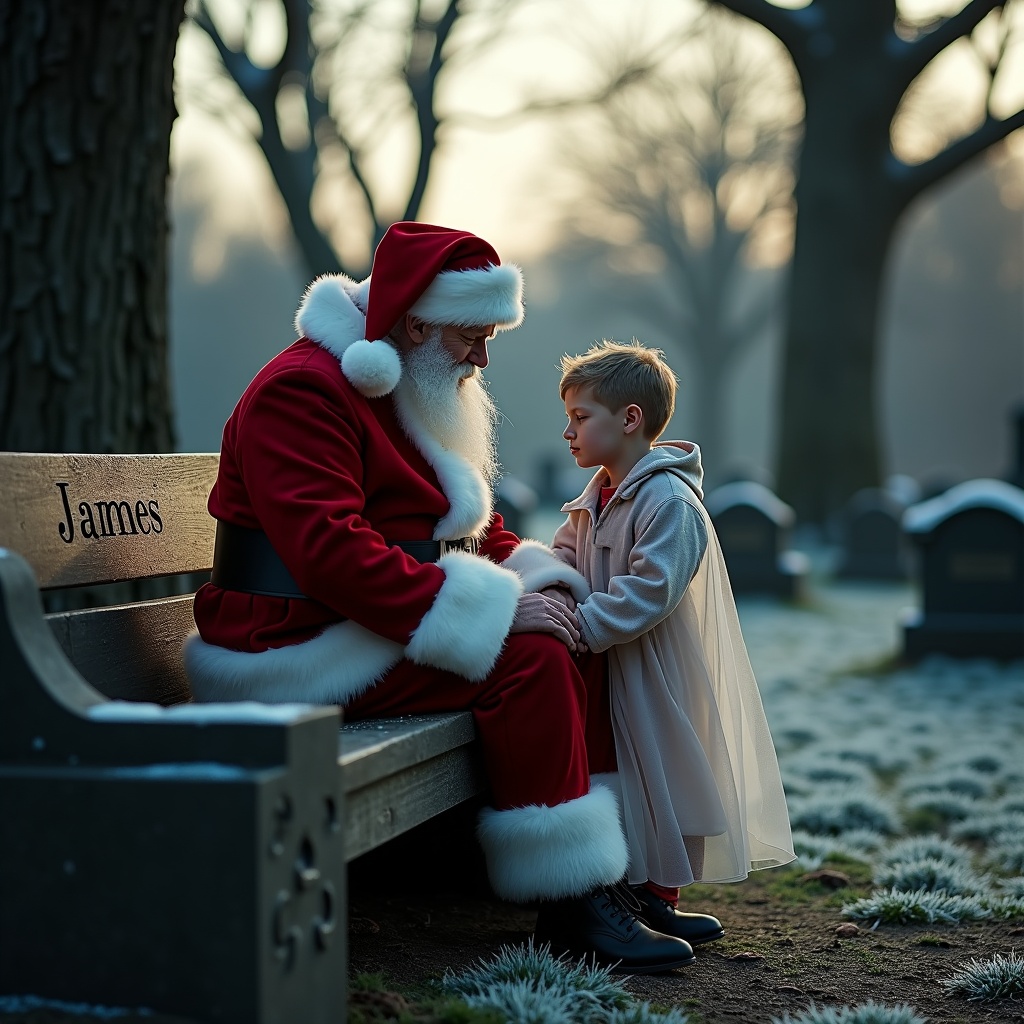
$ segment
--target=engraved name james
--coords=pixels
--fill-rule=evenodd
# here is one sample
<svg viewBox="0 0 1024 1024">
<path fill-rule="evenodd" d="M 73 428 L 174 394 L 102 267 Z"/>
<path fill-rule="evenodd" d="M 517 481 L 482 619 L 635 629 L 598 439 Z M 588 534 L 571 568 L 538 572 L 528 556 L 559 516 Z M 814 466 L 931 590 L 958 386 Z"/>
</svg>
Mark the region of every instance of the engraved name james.
<svg viewBox="0 0 1024 1024">
<path fill-rule="evenodd" d="M 139 534 L 162 533 L 163 525 L 157 499 L 146 501 L 139 499 L 133 505 L 127 500 L 102 500 L 90 502 L 82 501 L 77 504 L 77 526 L 83 538 L 99 538 Z M 76 520 L 72 510 L 72 500 L 68 494 L 69 482 L 55 482 L 55 486 L 59 489 L 63 505 L 64 520 L 58 524 L 59 535 L 65 543 L 71 543 L 75 540 Z"/>
</svg>

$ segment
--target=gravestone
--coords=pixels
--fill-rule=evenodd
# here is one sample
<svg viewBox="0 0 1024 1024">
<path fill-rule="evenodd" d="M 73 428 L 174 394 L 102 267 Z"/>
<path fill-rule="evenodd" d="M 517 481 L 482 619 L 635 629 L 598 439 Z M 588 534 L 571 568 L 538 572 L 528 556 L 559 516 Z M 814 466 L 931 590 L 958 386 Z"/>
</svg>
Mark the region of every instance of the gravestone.
<svg viewBox="0 0 1024 1024">
<path fill-rule="evenodd" d="M 841 518 L 841 540 L 842 552 L 837 574 L 841 578 L 854 579 L 901 580 L 907 577 L 905 542 L 901 521 L 905 507 L 885 490 L 870 488 L 857 492 L 846 505 Z"/>
<path fill-rule="evenodd" d="M 922 608 L 904 614 L 904 656 L 912 660 L 933 652 L 959 657 L 989 657 L 1003 659 L 1024 657 L 1024 490 L 999 480 L 979 479 L 960 484 L 938 497 L 910 507 L 903 516 L 903 527 L 919 550 L 920 562 L 918 573 L 922 590 Z"/>
<path fill-rule="evenodd" d="M 804 554 L 788 549 L 788 535 L 795 521 L 794 511 L 765 486 L 753 481 L 738 481 L 720 486 L 705 496 L 704 504 L 711 517 L 723 551 L 734 593 L 765 593 L 793 599 L 803 596 L 810 562 Z"/>
<path fill-rule="evenodd" d="M 1024 402 L 1017 404 L 1011 415 L 1013 460 L 1007 477 L 1008 482 L 1020 488 L 1024 488 Z"/>
</svg>

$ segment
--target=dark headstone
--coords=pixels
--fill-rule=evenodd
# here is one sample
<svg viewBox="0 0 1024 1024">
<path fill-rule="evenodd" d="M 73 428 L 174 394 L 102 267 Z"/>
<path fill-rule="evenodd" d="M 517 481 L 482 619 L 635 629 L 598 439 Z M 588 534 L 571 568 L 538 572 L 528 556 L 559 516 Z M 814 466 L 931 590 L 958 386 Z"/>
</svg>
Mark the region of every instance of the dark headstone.
<svg viewBox="0 0 1024 1024">
<path fill-rule="evenodd" d="M 841 523 L 842 553 L 837 575 L 841 578 L 902 580 L 907 576 L 904 536 L 900 522 L 905 508 L 886 491 L 871 488 L 859 491 L 851 498 L 843 512 Z"/>
<path fill-rule="evenodd" d="M 1011 484 L 1024 489 L 1024 401 L 1015 407 L 1011 416 L 1011 423 L 1013 439 L 1013 459 L 1007 479 Z"/>
<path fill-rule="evenodd" d="M 726 562 L 733 590 L 737 593 L 767 593 L 789 598 L 801 597 L 809 566 L 806 555 L 788 549 L 788 534 L 795 520 L 794 511 L 763 485 L 752 481 L 740 481 L 719 486 L 705 497 L 705 506 L 712 519 Z"/>
<path fill-rule="evenodd" d="M 913 660 L 933 651 L 959 657 L 988 657 L 1004 659 L 1024 657 L 1024 491 L 1002 481 L 982 479 L 958 485 L 941 496 L 907 509 L 902 526 L 920 550 L 920 579 L 924 607 L 904 616 L 905 655 Z"/>
</svg>

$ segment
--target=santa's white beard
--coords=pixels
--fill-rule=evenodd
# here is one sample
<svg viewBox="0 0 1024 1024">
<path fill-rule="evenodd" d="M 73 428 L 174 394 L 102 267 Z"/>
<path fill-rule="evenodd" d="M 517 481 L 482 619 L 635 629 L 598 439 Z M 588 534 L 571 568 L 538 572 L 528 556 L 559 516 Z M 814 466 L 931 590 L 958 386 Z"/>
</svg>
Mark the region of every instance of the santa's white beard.
<svg viewBox="0 0 1024 1024">
<path fill-rule="evenodd" d="M 497 410 L 478 369 L 470 363 L 456 364 L 442 344 L 442 328 L 431 327 L 424 342 L 414 346 L 403 355 L 404 369 L 398 389 L 421 424 L 443 447 L 464 457 L 481 472 L 487 482 L 493 485 L 499 474 L 496 440 Z"/>
</svg>

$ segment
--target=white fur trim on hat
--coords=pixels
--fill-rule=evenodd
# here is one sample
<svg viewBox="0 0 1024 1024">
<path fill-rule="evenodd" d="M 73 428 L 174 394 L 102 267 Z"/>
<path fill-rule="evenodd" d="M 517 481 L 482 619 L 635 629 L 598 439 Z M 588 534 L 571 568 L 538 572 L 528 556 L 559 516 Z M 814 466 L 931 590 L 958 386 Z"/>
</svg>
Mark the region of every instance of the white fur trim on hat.
<svg viewBox="0 0 1024 1024">
<path fill-rule="evenodd" d="M 346 377 L 365 397 L 376 398 L 389 394 L 397 385 L 402 375 L 402 364 L 398 353 L 387 340 L 370 341 L 366 339 L 359 339 L 346 348 L 341 357 L 341 368 Z"/>
<path fill-rule="evenodd" d="M 479 819 L 478 836 L 484 851 L 491 883 L 497 895 L 508 900 L 557 899 L 580 895 L 598 886 L 614 883 L 626 873 L 628 850 L 620 823 L 617 801 L 610 789 L 593 783 L 589 794 L 554 806 L 533 805 L 509 810 L 483 809 Z"/>
<path fill-rule="evenodd" d="M 391 392 L 401 378 L 402 366 L 398 353 L 387 340 L 372 341 L 365 338 L 365 310 L 368 297 L 369 279 L 358 283 L 342 274 L 320 276 L 306 291 L 295 318 L 295 326 L 298 333 L 331 352 L 340 362 L 343 373 L 360 392 L 368 397 L 380 397 Z"/>
<path fill-rule="evenodd" d="M 411 661 L 459 674 L 475 682 L 483 681 L 492 669 L 501 651 L 514 618 L 522 587 L 519 577 L 481 556 L 463 552 L 452 552 L 441 557 L 436 563 L 445 573 L 446 578 L 431 607 L 413 633 L 405 653 Z"/>
<path fill-rule="evenodd" d="M 184 661 L 194 698 L 201 702 L 259 701 L 265 703 L 309 702 L 319 704 L 344 703 L 368 689 L 403 657 L 403 646 L 376 634 L 351 620 L 330 626 L 317 636 L 305 642 L 257 653 L 235 651 L 205 643 L 196 631 L 187 638 L 184 648 Z"/>
<path fill-rule="evenodd" d="M 429 323 L 465 326 L 480 326 L 494 324 L 499 328 L 508 329 L 519 325 L 523 319 L 522 274 L 518 266 L 511 263 L 471 270 L 441 272 L 413 306 L 411 312 Z"/>
<path fill-rule="evenodd" d="M 525 592 L 536 592 L 553 585 L 567 586 L 576 601 L 581 602 L 590 596 L 591 590 L 585 578 L 580 572 L 558 558 L 548 546 L 536 540 L 524 539 L 503 562 L 503 566 L 516 572 L 522 578 Z"/>
<path fill-rule="evenodd" d="M 360 306 L 358 298 L 366 283 L 360 284 L 342 274 L 322 275 L 312 282 L 306 290 L 295 317 L 295 327 L 298 334 L 316 342 L 340 359 L 342 354 L 353 342 L 365 338 L 365 293 Z"/>
</svg>

